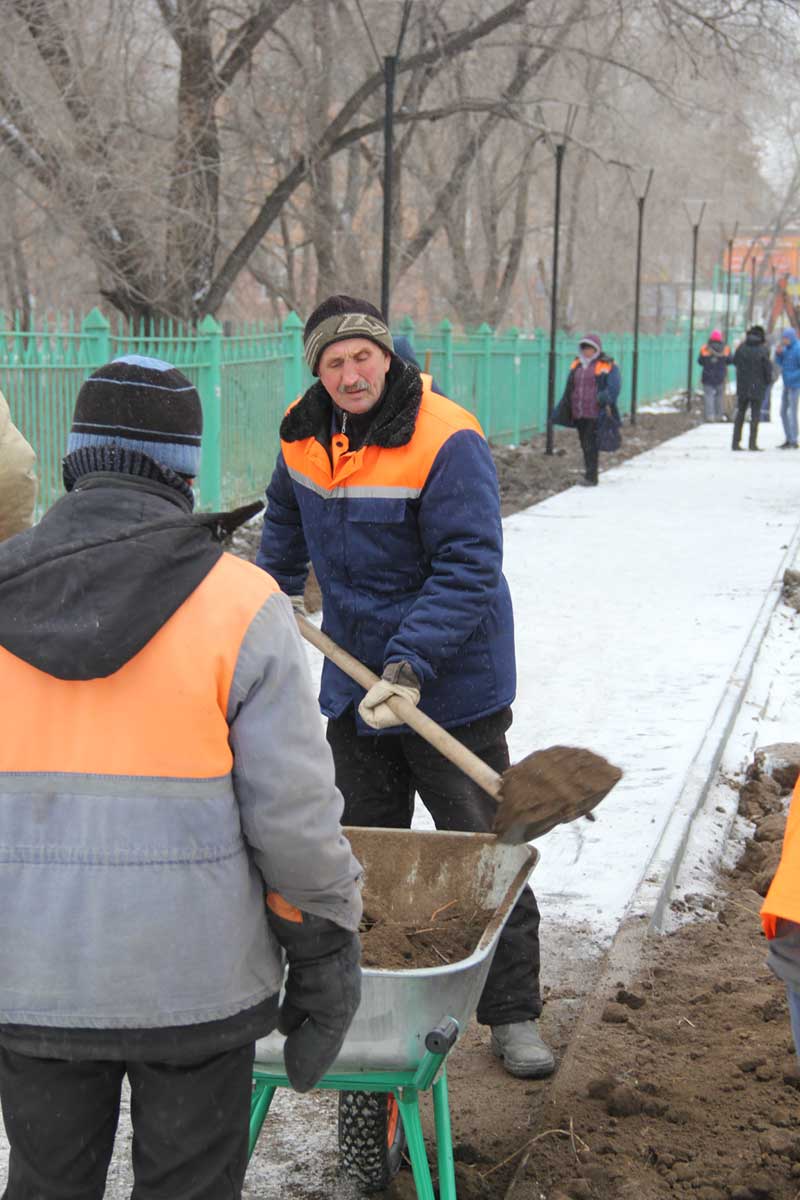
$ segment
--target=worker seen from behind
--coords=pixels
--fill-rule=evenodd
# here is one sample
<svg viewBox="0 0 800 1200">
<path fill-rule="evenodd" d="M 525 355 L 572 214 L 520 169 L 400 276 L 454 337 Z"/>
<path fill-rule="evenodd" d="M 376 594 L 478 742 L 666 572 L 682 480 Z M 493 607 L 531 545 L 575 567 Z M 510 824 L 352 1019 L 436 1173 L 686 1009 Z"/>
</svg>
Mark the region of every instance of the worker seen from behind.
<svg viewBox="0 0 800 1200">
<path fill-rule="evenodd" d="M 704 399 L 704 418 L 706 422 L 720 422 L 725 418 L 724 405 L 725 387 L 728 367 L 732 361 L 731 351 L 724 341 L 721 330 L 713 329 L 707 342 L 701 348 L 697 360 L 702 369 L 701 377 Z"/>
<path fill-rule="evenodd" d="M 513 616 L 509 591 L 502 570 L 502 531 L 497 477 L 488 444 L 474 416 L 431 389 L 431 378 L 394 354 L 393 339 L 379 311 L 369 302 L 342 294 L 329 297 L 309 317 L 304 330 L 305 359 L 317 380 L 287 412 L 280 427 L 281 449 L 267 493 L 268 504 L 257 561 L 300 606 L 310 561 L 314 566 L 323 598 L 323 630 L 382 678 L 366 693 L 328 660 L 324 664 L 320 699 L 349 825 L 407 828 L 411 825 L 416 791 L 440 830 L 491 831 L 497 803 L 394 716 L 386 701 L 393 695 L 405 696 L 500 773 L 510 764 L 506 739 L 515 691 Z M 526 888 L 504 929 L 478 1009 L 478 1020 L 492 1028 L 491 1047 L 512 1075 L 537 1077 L 553 1071 L 554 1057 L 539 1035 L 539 915 L 533 893 Z"/>
<path fill-rule="evenodd" d="M 253 512 L 194 516 L 192 482 L 200 462 L 202 415 L 199 395 L 182 372 L 157 359 L 129 355 L 101 367 L 80 387 L 63 470 L 66 493 L 32 529 L 0 546 L 0 658 L 2 851 L 0 861 L 0 1098 L 10 1151 L 5 1200 L 91 1200 L 103 1197 L 126 1074 L 131 1095 L 135 1197 L 239 1198 L 245 1173 L 255 1040 L 279 1027 L 285 1034 L 286 1073 L 300 1091 L 312 1086 L 333 1061 L 360 999 L 358 866 L 339 824 L 342 805 L 291 606 L 269 575 L 222 551 L 220 538 Z M 285 1001 L 278 1012 L 284 952 L 289 962 Z"/>
</svg>

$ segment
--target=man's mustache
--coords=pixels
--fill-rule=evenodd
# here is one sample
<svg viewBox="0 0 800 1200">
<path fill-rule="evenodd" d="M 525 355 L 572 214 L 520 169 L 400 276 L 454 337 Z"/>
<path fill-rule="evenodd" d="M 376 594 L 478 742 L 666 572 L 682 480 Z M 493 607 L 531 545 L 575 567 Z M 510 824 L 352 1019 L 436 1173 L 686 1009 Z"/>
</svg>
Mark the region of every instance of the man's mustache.
<svg viewBox="0 0 800 1200">
<path fill-rule="evenodd" d="M 357 384 L 348 386 L 344 385 L 340 385 L 338 389 L 339 394 L 347 394 L 351 395 L 363 391 L 369 390 L 369 385 L 365 380 L 360 380 Z"/>
</svg>

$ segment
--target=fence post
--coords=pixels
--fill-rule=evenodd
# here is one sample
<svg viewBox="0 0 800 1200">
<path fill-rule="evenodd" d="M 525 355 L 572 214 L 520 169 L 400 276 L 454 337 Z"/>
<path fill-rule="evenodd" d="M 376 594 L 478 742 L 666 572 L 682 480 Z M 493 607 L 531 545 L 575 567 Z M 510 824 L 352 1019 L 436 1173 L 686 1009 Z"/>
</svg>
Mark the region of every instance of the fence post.
<svg viewBox="0 0 800 1200">
<path fill-rule="evenodd" d="M 488 323 L 484 322 L 477 329 L 477 334 L 480 339 L 479 348 L 477 411 L 478 419 L 488 440 L 491 435 L 492 408 L 491 403 L 491 365 L 493 342 L 493 332 Z"/>
<path fill-rule="evenodd" d="M 448 397 L 452 397 L 454 389 L 454 363 L 452 325 L 448 319 L 444 318 L 438 327 L 441 333 L 443 356 L 443 377 L 442 384 Z"/>
<path fill-rule="evenodd" d="M 82 338 L 81 343 L 86 364 L 95 369 L 107 363 L 111 359 L 110 344 L 110 323 L 98 308 L 94 307 L 82 322 L 81 327 Z"/>
<path fill-rule="evenodd" d="M 208 313 L 198 326 L 198 383 L 203 409 L 203 444 L 199 485 L 201 506 L 212 511 L 219 511 L 222 506 L 221 467 L 221 353 L 222 326 Z"/>
<path fill-rule="evenodd" d="M 508 331 L 507 337 L 508 341 L 508 348 L 511 360 L 511 401 L 512 423 L 512 440 L 515 445 L 519 445 L 521 437 L 521 416 L 520 412 L 521 380 L 520 334 L 517 326 L 512 326 Z"/>
<path fill-rule="evenodd" d="M 303 328 L 303 323 L 297 314 L 291 310 L 286 317 L 282 325 L 283 351 L 287 359 L 284 374 L 285 404 L 290 404 L 304 392 L 303 376 L 304 359 L 302 334 Z"/>
<path fill-rule="evenodd" d="M 414 349 L 414 342 L 415 326 L 412 317 L 407 313 L 399 323 L 399 333 L 408 339 Z"/>
</svg>

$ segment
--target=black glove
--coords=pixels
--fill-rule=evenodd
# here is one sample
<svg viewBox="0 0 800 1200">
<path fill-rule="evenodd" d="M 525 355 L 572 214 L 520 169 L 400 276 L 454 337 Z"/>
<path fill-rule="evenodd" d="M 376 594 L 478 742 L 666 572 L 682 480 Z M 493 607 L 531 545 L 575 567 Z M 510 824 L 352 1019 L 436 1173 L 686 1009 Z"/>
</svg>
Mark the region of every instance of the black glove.
<svg viewBox="0 0 800 1200">
<path fill-rule="evenodd" d="M 268 917 L 271 929 L 286 952 L 289 967 L 284 1000 L 279 1013 L 278 1030 L 285 1035 L 284 1060 L 288 1079 L 297 1092 L 309 1091 L 328 1070 L 338 1054 L 360 1001 L 361 991 L 360 944 L 357 933 L 349 932 L 331 921 L 303 912 L 301 921 L 287 920 L 268 908 Z"/>
</svg>

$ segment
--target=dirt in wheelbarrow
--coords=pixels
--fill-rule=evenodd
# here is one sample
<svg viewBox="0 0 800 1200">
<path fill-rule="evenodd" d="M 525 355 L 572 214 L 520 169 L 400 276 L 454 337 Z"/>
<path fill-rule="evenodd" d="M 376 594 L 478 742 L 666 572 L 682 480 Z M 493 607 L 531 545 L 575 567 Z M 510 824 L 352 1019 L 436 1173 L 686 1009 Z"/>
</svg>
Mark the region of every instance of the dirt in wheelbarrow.
<svg viewBox="0 0 800 1200">
<path fill-rule="evenodd" d="M 492 910 L 472 907 L 467 910 L 456 899 L 431 913 L 428 917 L 411 925 L 397 922 L 373 900 L 365 902 L 365 910 L 360 929 L 363 966 L 387 970 L 404 970 L 442 966 L 467 958 L 475 949 L 492 915 Z"/>
<path fill-rule="evenodd" d="M 765 967 L 766 946 L 757 914 L 778 858 L 784 822 L 785 788 L 754 777 L 741 792 L 740 811 L 754 825 L 736 869 L 719 877 L 714 894 L 690 894 L 674 899 L 673 908 L 692 920 L 670 935 L 650 940 L 635 983 L 609 989 L 596 1030 L 596 1049 L 589 1070 L 544 1082 L 502 1079 L 485 1058 L 481 1075 L 454 1050 L 450 1075 L 459 1200 L 796 1200 L 800 1195 L 800 1080 L 783 987 Z M 542 1019 L 543 1032 L 563 1052 L 571 1027 L 560 1025 L 564 996 L 553 992 Z M 386 1194 L 394 1200 L 414 1196 L 401 1177 Z M 513 1180 L 525 1150 L 532 1150 L 524 1171 Z M 464 1048 L 476 1061 L 482 1047 L 467 1044 Z"/>
</svg>

